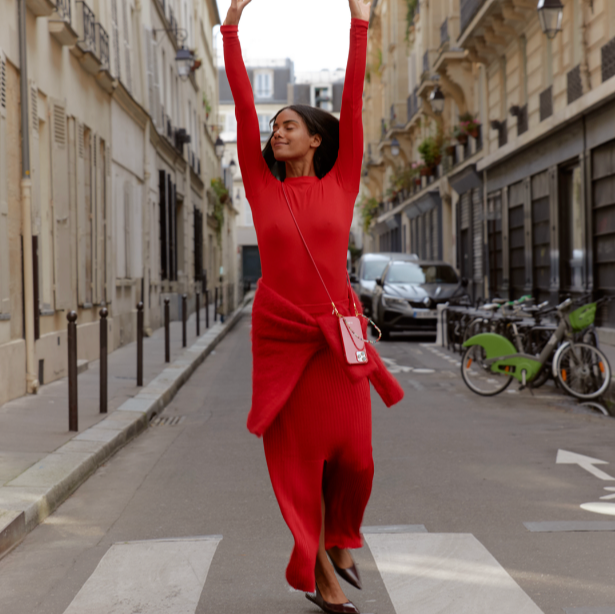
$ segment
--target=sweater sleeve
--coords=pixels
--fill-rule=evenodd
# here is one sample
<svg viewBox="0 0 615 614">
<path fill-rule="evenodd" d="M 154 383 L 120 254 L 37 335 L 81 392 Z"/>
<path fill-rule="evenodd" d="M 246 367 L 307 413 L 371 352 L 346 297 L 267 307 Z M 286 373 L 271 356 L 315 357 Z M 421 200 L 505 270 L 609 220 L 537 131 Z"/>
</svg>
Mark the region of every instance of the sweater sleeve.
<svg viewBox="0 0 615 614">
<path fill-rule="evenodd" d="M 262 188 L 267 176 L 270 172 L 262 155 L 259 123 L 255 107 L 253 91 L 243 59 L 238 33 L 238 26 L 221 26 L 221 32 L 223 37 L 225 68 L 235 104 L 235 113 L 237 121 L 237 145 L 239 162 L 247 197 Z"/>
<path fill-rule="evenodd" d="M 340 144 L 336 168 L 339 182 L 345 191 L 353 193 L 358 193 L 360 186 L 361 169 L 363 156 L 363 136 L 362 103 L 366 63 L 368 22 L 357 19 L 352 19 L 351 23 L 349 55 L 345 78 L 340 118 Z"/>
</svg>

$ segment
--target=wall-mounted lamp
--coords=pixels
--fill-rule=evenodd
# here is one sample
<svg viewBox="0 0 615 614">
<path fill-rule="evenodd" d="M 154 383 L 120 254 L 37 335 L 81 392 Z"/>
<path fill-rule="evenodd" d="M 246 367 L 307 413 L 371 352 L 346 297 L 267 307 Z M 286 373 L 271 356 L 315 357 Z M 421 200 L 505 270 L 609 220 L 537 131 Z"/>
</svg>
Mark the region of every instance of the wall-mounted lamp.
<svg viewBox="0 0 615 614">
<path fill-rule="evenodd" d="M 399 141 L 395 138 L 393 138 L 390 144 L 391 154 L 396 157 L 400 154 L 400 145 Z"/>
<path fill-rule="evenodd" d="M 537 8 L 539 19 L 543 33 L 550 39 L 552 39 L 562 30 L 563 10 L 563 5 L 561 0 L 539 0 Z"/>
<path fill-rule="evenodd" d="M 444 94 L 438 85 L 436 85 L 430 94 L 429 99 L 431 107 L 435 114 L 440 115 L 442 114 L 444 109 L 445 103 L 445 98 Z"/>
<path fill-rule="evenodd" d="M 215 152 L 216 156 L 220 159 L 222 158 L 224 154 L 225 144 L 223 140 L 222 140 L 220 136 L 217 137 L 215 144 Z"/>
<path fill-rule="evenodd" d="M 175 59 L 177 66 L 178 75 L 183 79 L 186 79 L 190 74 L 193 65 L 195 61 L 195 57 L 191 51 L 185 47 L 181 47 L 177 52 Z"/>
</svg>

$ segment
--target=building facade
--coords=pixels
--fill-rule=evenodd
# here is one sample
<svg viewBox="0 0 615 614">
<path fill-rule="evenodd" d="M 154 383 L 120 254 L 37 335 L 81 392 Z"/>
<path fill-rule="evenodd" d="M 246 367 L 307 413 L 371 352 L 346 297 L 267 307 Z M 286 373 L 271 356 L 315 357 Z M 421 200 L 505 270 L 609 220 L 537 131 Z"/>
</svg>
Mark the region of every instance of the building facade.
<svg viewBox="0 0 615 614">
<path fill-rule="evenodd" d="M 208 246 L 207 222 L 216 204 L 209 184 L 222 173 L 214 148 L 219 129 L 209 117 L 217 117 L 217 72 L 211 29 L 220 22 L 215 0 L 9 0 L 0 6 L 0 404 L 67 374 L 66 315 L 71 310 L 77 311 L 79 360 L 95 360 L 99 355 L 98 322 L 101 307 L 109 309 L 109 351 L 136 339 L 136 304 L 143 300 L 147 332 L 161 325 L 161 301 L 170 297 L 174 317 L 179 317 L 181 294 L 188 293 L 190 309 L 194 309 L 194 292 L 202 286 L 204 269 L 212 280 L 223 257 L 221 246 Z M 183 46 L 193 55 L 183 77 L 176 56 Z M 27 144 L 20 128 L 22 107 L 27 119 Z M 25 28 L 20 32 L 20 6 Z M 19 53 L 22 41 L 26 58 Z"/>
<path fill-rule="evenodd" d="M 416 252 L 424 258 L 441 258 L 454 264 L 468 281 L 474 299 L 497 296 L 515 298 L 527 293 L 554 302 L 565 296 L 589 293 L 598 296 L 615 293 L 615 240 L 612 154 L 615 146 L 615 4 L 606 1 L 563 0 L 562 29 L 551 41 L 541 29 L 535 2 L 520 0 L 448 0 L 432 1 L 379 0 L 373 9 L 364 124 L 369 135 L 364 170 L 364 189 L 375 202 L 368 218 L 370 248 Z M 600 323 L 607 329 L 615 326 L 615 310 L 601 312 Z M 426 163 L 434 141 L 439 152 L 434 164 Z M 441 100 L 442 112 L 438 112 L 434 98 Z"/>
</svg>

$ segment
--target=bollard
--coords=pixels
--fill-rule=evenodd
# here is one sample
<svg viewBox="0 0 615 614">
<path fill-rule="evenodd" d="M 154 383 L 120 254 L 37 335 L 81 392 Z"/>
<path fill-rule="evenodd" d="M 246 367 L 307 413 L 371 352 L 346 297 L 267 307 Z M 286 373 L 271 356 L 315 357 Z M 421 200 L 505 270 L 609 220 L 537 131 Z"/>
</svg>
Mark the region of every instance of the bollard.
<svg viewBox="0 0 615 614">
<path fill-rule="evenodd" d="M 77 314 L 75 311 L 70 311 L 67 315 L 68 325 L 67 329 L 68 337 L 68 375 L 69 397 L 69 431 L 78 431 L 78 395 L 77 378 L 78 374 L 77 369 L 77 324 L 76 326 Z"/>
<path fill-rule="evenodd" d="M 209 290 L 205 290 L 205 317 L 206 329 L 208 329 L 210 324 L 209 321 Z"/>
<path fill-rule="evenodd" d="M 107 413 L 108 409 L 108 319 L 108 311 L 106 308 L 102 308 L 99 313 L 100 317 L 100 404 L 100 413 Z"/>
<path fill-rule="evenodd" d="M 200 295 L 199 291 L 196 291 L 195 297 L 196 305 L 196 334 L 198 338 L 200 335 Z"/>
<path fill-rule="evenodd" d="M 139 302 L 137 306 L 137 386 L 143 386 L 143 339 L 144 317 L 144 306 L 143 302 Z"/>
<path fill-rule="evenodd" d="M 164 302 L 164 315 L 165 337 L 165 362 L 168 363 L 170 362 L 170 299 L 165 297 Z"/>
<path fill-rule="evenodd" d="M 216 285 L 215 291 L 214 310 L 214 322 L 217 322 L 218 312 L 218 299 L 219 291 L 218 293 L 218 288 Z"/>
</svg>

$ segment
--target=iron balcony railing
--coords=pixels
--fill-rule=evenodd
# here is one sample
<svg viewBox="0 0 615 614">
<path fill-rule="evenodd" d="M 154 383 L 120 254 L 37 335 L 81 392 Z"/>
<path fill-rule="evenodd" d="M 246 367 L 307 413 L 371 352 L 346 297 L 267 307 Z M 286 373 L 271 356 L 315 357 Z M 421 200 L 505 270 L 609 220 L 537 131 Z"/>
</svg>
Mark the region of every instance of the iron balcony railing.
<svg viewBox="0 0 615 614">
<path fill-rule="evenodd" d="M 478 11 L 481 7 L 487 0 L 460 0 L 460 32 L 463 33 L 465 29 L 469 24 Z"/>
<path fill-rule="evenodd" d="M 77 0 L 76 5 L 76 9 L 80 14 L 82 31 L 79 33 L 81 37 L 78 41 L 82 48 L 85 48 L 93 53 L 96 53 L 96 21 L 94 13 L 83 0 Z"/>
<path fill-rule="evenodd" d="M 424 73 L 428 72 L 430 68 L 429 61 L 429 50 L 426 50 L 423 56 L 423 71 Z"/>
<path fill-rule="evenodd" d="M 441 45 L 449 41 L 448 21 L 447 17 L 442 23 L 440 29 L 440 41 Z"/>
<path fill-rule="evenodd" d="M 96 27 L 99 56 L 102 65 L 100 70 L 110 70 L 109 37 L 103 26 L 97 22 Z"/>
<path fill-rule="evenodd" d="M 419 88 L 415 88 L 412 94 L 410 94 L 407 100 L 407 113 L 408 117 L 407 118 L 409 122 L 419 110 L 419 105 L 417 92 Z"/>
<path fill-rule="evenodd" d="M 67 23 L 71 23 L 71 0 L 56 0 L 56 12 L 61 19 Z"/>
</svg>

